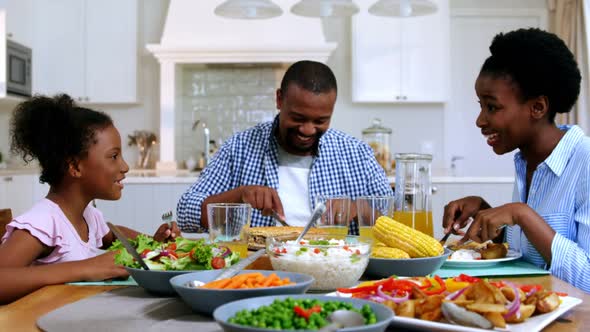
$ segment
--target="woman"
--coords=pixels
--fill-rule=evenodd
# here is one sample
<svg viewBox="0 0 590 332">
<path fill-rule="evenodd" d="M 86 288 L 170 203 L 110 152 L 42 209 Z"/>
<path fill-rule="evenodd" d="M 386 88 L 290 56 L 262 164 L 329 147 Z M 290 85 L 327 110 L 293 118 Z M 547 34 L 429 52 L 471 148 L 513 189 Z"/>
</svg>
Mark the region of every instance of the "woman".
<svg viewBox="0 0 590 332">
<path fill-rule="evenodd" d="M 578 126 L 555 126 L 555 114 L 570 112 L 580 92 L 581 75 L 573 56 L 563 41 L 553 34 L 537 29 L 521 29 L 504 34 L 500 33 L 495 37 L 490 47 L 491 56 L 485 60 L 475 84 L 476 91 L 481 108 L 476 124 L 496 154 L 500 155 L 518 149 L 515 159 L 516 177 L 516 187 L 513 202 L 492 209 L 482 197 L 469 196 L 449 203 L 445 208 L 443 223 L 444 230 L 464 235 L 462 242 L 469 239 L 479 242 L 490 240 L 506 240 L 512 248 L 522 251 L 524 260 L 549 270 L 554 275 L 590 293 L 590 211 L 590 140 Z M 466 232 L 458 231 L 466 226 L 470 217 L 474 219 Z"/>
</svg>

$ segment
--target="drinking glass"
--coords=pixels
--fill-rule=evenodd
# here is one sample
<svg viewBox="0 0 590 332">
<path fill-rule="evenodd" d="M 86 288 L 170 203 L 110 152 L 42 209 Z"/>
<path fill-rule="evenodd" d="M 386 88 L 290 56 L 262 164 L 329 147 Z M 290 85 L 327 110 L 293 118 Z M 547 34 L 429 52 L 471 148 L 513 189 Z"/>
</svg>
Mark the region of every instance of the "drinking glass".
<svg viewBox="0 0 590 332">
<path fill-rule="evenodd" d="M 368 237 L 374 240 L 373 235 L 372 228 L 374 225 L 376 220 L 381 216 L 393 217 L 395 202 L 395 198 L 392 196 L 363 196 L 358 198 L 355 200 L 356 206 L 357 217 L 359 228 L 360 236 Z"/>
<path fill-rule="evenodd" d="M 405 153 L 395 155 L 396 164 L 395 201 L 395 206 L 394 219 L 406 225 L 422 232 L 433 237 L 433 221 L 431 205 L 432 188 L 431 177 L 431 169 L 432 155 L 427 154 Z"/>
<path fill-rule="evenodd" d="M 249 204 L 239 203 L 213 203 L 207 205 L 207 209 L 209 233 L 210 242 L 220 245 L 228 246 L 232 252 L 237 252 L 242 259 L 248 257 L 248 247 L 247 238 L 244 233 L 245 227 L 249 226 L 252 212 L 252 208 Z"/>
<path fill-rule="evenodd" d="M 340 196 L 318 195 L 315 200 L 316 204 L 322 202 L 326 205 L 326 210 L 316 224 L 318 228 L 321 228 L 323 232 L 332 235 L 347 235 L 348 233 L 350 218 L 350 209 L 351 201 L 350 197 L 344 196 Z"/>
</svg>

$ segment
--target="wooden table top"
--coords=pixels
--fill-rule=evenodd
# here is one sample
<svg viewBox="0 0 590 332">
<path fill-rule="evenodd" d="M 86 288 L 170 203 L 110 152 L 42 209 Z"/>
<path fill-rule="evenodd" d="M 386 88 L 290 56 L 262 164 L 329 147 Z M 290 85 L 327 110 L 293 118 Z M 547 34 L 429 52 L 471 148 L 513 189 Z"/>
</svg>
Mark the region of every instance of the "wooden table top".
<svg viewBox="0 0 590 332">
<path fill-rule="evenodd" d="M 36 325 L 37 319 L 47 313 L 69 303 L 107 291 L 126 286 L 87 286 L 65 285 L 55 285 L 44 287 L 10 304 L 0 307 L 0 326 L 3 331 L 40 331 Z M 523 284 L 541 284 L 547 289 L 568 293 L 570 296 L 581 298 L 584 302 L 573 309 L 568 313 L 546 327 L 543 331 L 556 332 L 583 331 L 583 326 L 590 327 L 590 295 L 552 276 L 534 276 L 536 277 L 504 278 L 500 279 L 513 281 Z"/>
</svg>

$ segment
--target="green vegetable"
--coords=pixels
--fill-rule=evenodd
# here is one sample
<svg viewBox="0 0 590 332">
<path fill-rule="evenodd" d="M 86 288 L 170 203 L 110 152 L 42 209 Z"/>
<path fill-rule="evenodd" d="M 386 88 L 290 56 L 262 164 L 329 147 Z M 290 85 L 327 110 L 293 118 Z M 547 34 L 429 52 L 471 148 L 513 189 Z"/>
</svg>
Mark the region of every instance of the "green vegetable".
<svg viewBox="0 0 590 332">
<path fill-rule="evenodd" d="M 364 305 L 360 310 L 354 307 L 351 303 L 339 301 L 332 301 L 322 302 L 315 299 L 297 299 L 287 298 L 283 300 L 276 300 L 271 304 L 267 306 L 262 306 L 253 310 L 243 310 L 238 312 L 228 320 L 228 322 L 240 325 L 275 329 L 279 330 L 296 329 L 307 329 L 316 330 L 328 324 L 326 317 L 334 311 L 342 309 L 356 311 L 363 315 L 366 325 L 376 323 L 377 319 L 375 314 L 369 305 Z"/>
<path fill-rule="evenodd" d="M 309 243 L 311 245 L 328 245 L 331 243 L 327 240 L 310 240 Z"/>
</svg>

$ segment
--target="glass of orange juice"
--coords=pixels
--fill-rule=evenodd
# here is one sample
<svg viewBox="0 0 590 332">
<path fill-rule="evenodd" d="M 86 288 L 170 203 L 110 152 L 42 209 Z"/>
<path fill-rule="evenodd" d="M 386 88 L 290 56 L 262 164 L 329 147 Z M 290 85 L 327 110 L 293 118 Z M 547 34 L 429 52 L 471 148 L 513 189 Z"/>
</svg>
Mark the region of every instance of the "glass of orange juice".
<svg viewBox="0 0 590 332">
<path fill-rule="evenodd" d="M 252 212 L 252 208 L 249 204 L 241 203 L 212 203 L 207 205 L 208 222 L 209 230 L 209 238 L 212 243 L 228 247 L 231 251 L 239 254 L 242 259 L 248 257 L 248 246 L 247 239 L 245 235 L 245 228 L 249 226 Z"/>
<path fill-rule="evenodd" d="M 323 201 L 326 206 L 326 210 L 316 224 L 324 233 L 332 235 L 347 235 L 348 233 L 350 218 L 350 209 L 351 201 L 350 197 L 342 196 L 318 195 L 315 200 L 316 204 Z"/>
<path fill-rule="evenodd" d="M 375 221 L 381 216 L 386 216 L 393 217 L 395 201 L 393 196 L 363 196 L 356 198 L 355 203 L 360 236 L 368 237 L 374 240 L 372 231 Z"/>
</svg>

